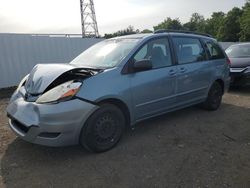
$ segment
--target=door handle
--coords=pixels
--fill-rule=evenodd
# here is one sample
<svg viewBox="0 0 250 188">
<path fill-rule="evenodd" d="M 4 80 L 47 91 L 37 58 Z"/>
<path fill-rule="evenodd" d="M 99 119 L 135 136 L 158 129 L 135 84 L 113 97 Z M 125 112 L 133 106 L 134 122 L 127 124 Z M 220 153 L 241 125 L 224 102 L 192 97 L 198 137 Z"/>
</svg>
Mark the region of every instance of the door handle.
<svg viewBox="0 0 250 188">
<path fill-rule="evenodd" d="M 181 73 L 183 73 L 187 71 L 188 70 L 184 67 L 181 67 L 180 70 Z"/>
<path fill-rule="evenodd" d="M 176 71 L 173 69 L 172 68 L 169 72 L 169 76 L 170 75 L 172 76 L 176 74 Z"/>
</svg>

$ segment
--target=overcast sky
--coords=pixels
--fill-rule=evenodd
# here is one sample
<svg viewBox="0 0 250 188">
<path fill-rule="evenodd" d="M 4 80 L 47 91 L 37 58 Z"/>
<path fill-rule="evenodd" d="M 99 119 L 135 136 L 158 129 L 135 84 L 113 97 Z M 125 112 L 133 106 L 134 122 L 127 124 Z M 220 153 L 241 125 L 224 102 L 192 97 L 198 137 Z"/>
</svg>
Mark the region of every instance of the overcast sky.
<svg viewBox="0 0 250 188">
<path fill-rule="evenodd" d="M 114 32 L 120 29 L 126 28 L 127 26 L 132 25 L 137 29 L 151 29 L 156 25 L 167 17 L 178 18 L 183 22 L 187 22 L 193 12 L 197 12 L 203 15 L 207 18 L 215 11 L 222 11 L 226 12 L 235 7 L 242 7 L 246 0 L 157 0 L 94 0 L 98 25 L 101 34 Z M 0 0 L 0 32 L 23 33 L 81 33 L 80 14 L 80 0 Z"/>
</svg>

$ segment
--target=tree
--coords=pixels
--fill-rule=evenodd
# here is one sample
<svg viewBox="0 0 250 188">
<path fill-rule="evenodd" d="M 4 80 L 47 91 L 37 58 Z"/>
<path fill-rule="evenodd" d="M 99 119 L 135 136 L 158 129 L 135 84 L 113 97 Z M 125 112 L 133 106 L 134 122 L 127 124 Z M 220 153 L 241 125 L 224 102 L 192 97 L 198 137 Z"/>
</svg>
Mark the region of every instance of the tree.
<svg viewBox="0 0 250 188">
<path fill-rule="evenodd" d="M 241 31 L 240 26 L 240 19 L 242 15 L 243 11 L 240 9 L 235 7 L 235 8 L 228 12 L 226 16 L 223 20 L 222 24 L 218 32 L 217 38 L 222 41 L 234 42 L 239 41 L 240 31 Z"/>
<path fill-rule="evenodd" d="M 178 18 L 173 19 L 168 16 L 164 21 L 153 27 L 155 31 L 160 29 L 177 30 L 185 30 L 206 33 L 210 34 L 218 39 L 218 40 L 227 42 L 246 41 L 250 41 L 250 0 L 246 0 L 246 2 L 242 9 L 236 7 L 231 10 L 226 14 L 222 12 L 214 12 L 210 18 L 206 19 L 205 20 L 204 16 L 198 13 L 193 13 L 188 23 L 182 24 Z M 140 32 L 139 30 L 135 30 L 133 26 L 129 26 L 128 28 L 118 31 L 112 34 L 105 34 L 105 38 L 108 38 L 125 35 L 139 33 L 152 33 L 152 31 L 148 29 L 145 29 Z"/>
<path fill-rule="evenodd" d="M 154 32 L 148 29 L 145 29 L 140 32 L 142 33 L 151 33 Z"/>
<path fill-rule="evenodd" d="M 155 31 L 158 30 L 162 29 L 177 30 L 181 30 L 183 28 L 181 22 L 180 23 L 179 18 L 173 19 L 172 19 L 169 17 L 162 22 L 156 26 L 153 27 Z"/>
<path fill-rule="evenodd" d="M 128 35 L 133 34 L 139 33 L 139 30 L 135 30 L 133 26 L 128 26 L 126 29 L 120 30 L 112 34 L 105 34 L 105 36 L 104 36 L 106 39 L 115 37 L 120 36 Z"/>
<path fill-rule="evenodd" d="M 214 12 L 211 17 L 211 18 L 206 20 L 206 23 L 205 32 L 215 37 L 217 37 L 218 33 L 219 30 L 222 24 L 225 17 L 225 13 L 221 12 Z"/>
<path fill-rule="evenodd" d="M 206 24 L 206 22 L 204 16 L 203 16 L 198 13 L 193 13 L 191 17 L 189 22 L 188 22 L 183 25 L 185 30 L 200 32 L 205 32 Z"/>
<path fill-rule="evenodd" d="M 240 29 L 241 27 L 240 36 L 240 41 L 250 41 L 250 0 L 248 0 L 243 8 L 243 13 L 241 18 L 240 19 Z"/>
</svg>

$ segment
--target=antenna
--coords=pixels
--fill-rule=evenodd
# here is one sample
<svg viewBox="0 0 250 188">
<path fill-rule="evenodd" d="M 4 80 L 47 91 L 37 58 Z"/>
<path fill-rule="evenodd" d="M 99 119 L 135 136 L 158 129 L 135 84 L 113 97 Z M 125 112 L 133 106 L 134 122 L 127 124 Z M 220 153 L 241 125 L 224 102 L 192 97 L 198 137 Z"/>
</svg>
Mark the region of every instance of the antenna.
<svg viewBox="0 0 250 188">
<path fill-rule="evenodd" d="M 96 17 L 93 0 L 80 0 L 80 5 L 81 17 L 82 33 L 82 37 L 99 37 L 98 27 L 97 24 Z"/>
</svg>

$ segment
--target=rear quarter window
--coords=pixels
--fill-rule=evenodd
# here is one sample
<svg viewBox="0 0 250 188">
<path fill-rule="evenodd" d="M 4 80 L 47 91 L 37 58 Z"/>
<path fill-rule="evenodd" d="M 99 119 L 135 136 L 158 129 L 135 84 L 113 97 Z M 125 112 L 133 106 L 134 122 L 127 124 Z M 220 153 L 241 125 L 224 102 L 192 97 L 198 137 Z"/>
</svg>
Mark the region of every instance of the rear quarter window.
<svg viewBox="0 0 250 188">
<path fill-rule="evenodd" d="M 211 40 L 206 40 L 205 38 L 204 42 L 208 52 L 209 58 L 210 59 L 214 60 L 217 59 L 224 59 L 225 57 L 225 56 L 222 49 L 221 48 L 217 43 Z"/>
</svg>

